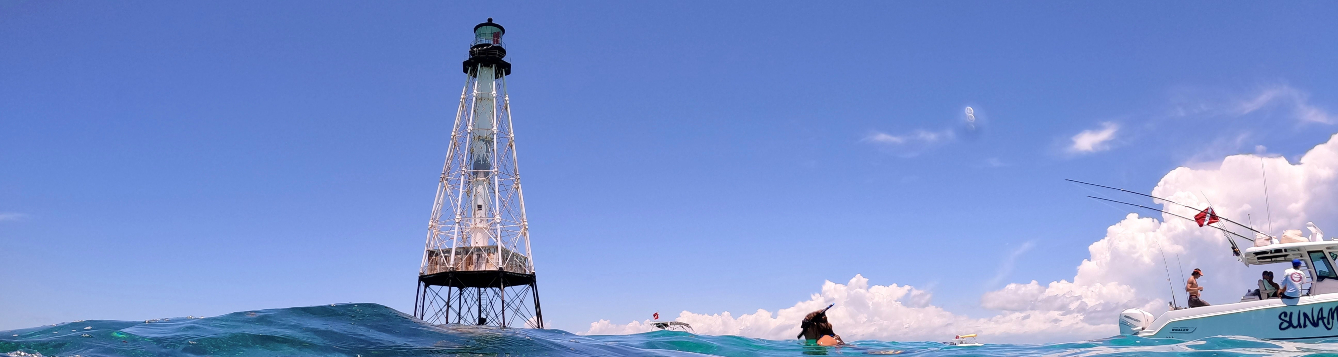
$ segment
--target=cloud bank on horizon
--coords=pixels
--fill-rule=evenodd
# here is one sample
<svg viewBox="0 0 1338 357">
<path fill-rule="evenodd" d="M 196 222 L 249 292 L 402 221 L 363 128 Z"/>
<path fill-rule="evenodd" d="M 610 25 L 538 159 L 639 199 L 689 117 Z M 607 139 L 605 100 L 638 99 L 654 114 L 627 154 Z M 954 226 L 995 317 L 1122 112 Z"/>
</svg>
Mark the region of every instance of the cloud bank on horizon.
<svg viewBox="0 0 1338 357">
<path fill-rule="evenodd" d="M 937 341 L 961 333 L 980 333 L 983 340 L 993 342 L 1048 342 L 1093 339 L 1117 335 L 1117 313 L 1128 308 L 1140 308 L 1158 315 L 1168 309 L 1166 261 L 1180 261 L 1185 269 L 1203 268 L 1207 277 L 1204 298 L 1211 303 L 1237 302 L 1264 269 L 1277 270 L 1281 267 L 1246 267 L 1233 257 L 1224 234 L 1165 214 L 1159 219 L 1132 213 L 1108 228 L 1106 236 L 1088 246 L 1090 256 L 1078 264 L 1074 278 L 1050 282 L 1013 283 L 981 295 L 980 306 L 998 312 L 989 318 L 969 318 L 933 305 L 931 293 L 908 285 L 870 285 L 868 279 L 858 274 L 843 285 L 828 281 L 808 299 L 774 312 L 763 309 L 737 316 L 727 312 L 706 315 L 683 310 L 675 320 L 690 323 L 698 334 L 743 336 L 770 339 L 794 339 L 800 320 L 807 313 L 835 303 L 828 317 L 845 340 Z M 1294 164 L 1281 157 L 1262 157 L 1250 154 L 1226 156 L 1216 169 L 1177 168 L 1164 175 L 1150 194 L 1195 207 L 1207 207 L 1210 201 L 1218 213 L 1228 217 L 1265 216 L 1264 169 L 1268 182 L 1268 199 L 1271 203 L 1273 234 L 1305 226 L 1309 218 L 1336 214 L 1333 202 L 1338 189 L 1338 135 L 1332 135 L 1327 142 L 1313 147 Z M 599 319 L 584 334 L 626 334 L 652 331 L 649 320 L 619 324 Z M 1179 266 L 1170 267 L 1177 303 L 1184 305 L 1183 283 L 1178 275 Z M 1196 214 L 1187 208 L 1164 205 L 1169 212 L 1189 216 Z"/>
</svg>

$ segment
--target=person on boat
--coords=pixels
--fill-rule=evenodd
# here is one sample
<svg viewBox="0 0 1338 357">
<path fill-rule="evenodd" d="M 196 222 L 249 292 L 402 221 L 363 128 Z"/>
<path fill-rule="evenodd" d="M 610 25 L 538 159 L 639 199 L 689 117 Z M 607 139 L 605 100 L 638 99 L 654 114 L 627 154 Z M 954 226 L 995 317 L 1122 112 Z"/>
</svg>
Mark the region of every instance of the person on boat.
<svg viewBox="0 0 1338 357">
<path fill-rule="evenodd" d="M 1191 308 L 1211 305 L 1202 300 L 1200 296 L 1200 292 L 1205 289 L 1198 283 L 1197 279 L 1203 276 L 1202 270 L 1197 268 L 1193 270 L 1190 278 L 1186 281 L 1186 290 L 1189 294 L 1188 299 L 1188 306 Z"/>
<path fill-rule="evenodd" d="M 1258 291 L 1260 299 L 1277 298 L 1281 288 L 1277 283 L 1273 281 L 1275 275 L 1270 271 L 1264 271 L 1262 274 L 1262 278 L 1258 282 L 1259 287 Z"/>
<path fill-rule="evenodd" d="M 810 313 L 805 317 L 801 323 L 801 332 L 798 337 L 805 338 L 805 345 L 832 346 L 844 344 L 840 336 L 835 334 L 831 325 L 828 321 L 826 315 L 826 311 L 832 307 L 828 306 L 827 308 Z"/>
<path fill-rule="evenodd" d="M 1284 289 L 1280 296 L 1285 299 L 1298 299 L 1302 294 L 1302 285 L 1305 279 L 1305 275 L 1301 267 L 1303 263 L 1301 259 L 1295 259 L 1291 262 L 1293 267 L 1284 271 L 1283 276 L 1283 285 Z"/>
</svg>

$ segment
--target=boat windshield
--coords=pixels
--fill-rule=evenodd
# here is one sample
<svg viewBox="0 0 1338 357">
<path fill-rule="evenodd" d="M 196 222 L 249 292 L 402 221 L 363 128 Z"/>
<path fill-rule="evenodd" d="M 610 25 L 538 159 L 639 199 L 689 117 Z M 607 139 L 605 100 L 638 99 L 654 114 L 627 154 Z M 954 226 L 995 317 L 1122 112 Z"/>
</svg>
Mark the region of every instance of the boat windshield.
<svg viewBox="0 0 1338 357">
<path fill-rule="evenodd" d="M 1338 273 L 1335 272 L 1324 253 L 1320 251 L 1309 252 L 1314 268 L 1319 280 L 1322 280 L 1326 278 L 1331 279 L 1338 279 Z"/>
</svg>

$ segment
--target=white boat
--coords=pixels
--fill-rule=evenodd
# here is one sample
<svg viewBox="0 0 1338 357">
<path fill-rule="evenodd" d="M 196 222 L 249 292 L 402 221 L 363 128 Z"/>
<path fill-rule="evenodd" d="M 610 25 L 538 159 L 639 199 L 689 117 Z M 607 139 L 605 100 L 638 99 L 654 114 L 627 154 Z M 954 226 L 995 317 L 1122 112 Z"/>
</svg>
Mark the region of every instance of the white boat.
<svg viewBox="0 0 1338 357">
<path fill-rule="evenodd" d="M 1239 302 L 1201 307 L 1171 310 L 1154 319 L 1150 313 L 1137 309 L 1124 310 L 1119 319 L 1120 334 L 1154 338 L 1197 339 L 1212 336 L 1233 335 L 1272 340 L 1306 340 L 1338 338 L 1338 273 L 1334 268 L 1334 261 L 1338 261 L 1338 241 L 1325 241 L 1321 240 L 1267 245 L 1248 248 L 1239 257 L 1246 265 L 1278 265 L 1277 276 L 1283 278 L 1281 271 L 1290 268 L 1293 258 L 1304 261 L 1304 269 L 1309 275 L 1303 287 L 1304 296 L 1296 299 L 1262 298 L 1256 293 L 1247 294 Z"/>
<path fill-rule="evenodd" d="M 977 334 L 968 334 L 966 335 L 961 335 L 955 336 L 954 341 L 944 343 L 951 346 L 964 347 L 978 347 L 984 345 L 976 341 Z"/>
</svg>

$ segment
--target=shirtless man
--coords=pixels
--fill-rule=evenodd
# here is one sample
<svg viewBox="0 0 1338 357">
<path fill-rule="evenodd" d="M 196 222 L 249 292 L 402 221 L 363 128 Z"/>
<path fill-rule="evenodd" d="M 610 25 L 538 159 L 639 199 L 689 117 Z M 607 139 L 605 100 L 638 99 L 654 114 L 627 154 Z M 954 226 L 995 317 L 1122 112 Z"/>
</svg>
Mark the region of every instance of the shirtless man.
<svg viewBox="0 0 1338 357">
<path fill-rule="evenodd" d="M 1192 308 L 1196 307 L 1209 306 L 1209 304 L 1203 301 L 1200 296 L 1200 292 L 1205 289 L 1197 283 L 1197 279 L 1203 276 L 1202 271 L 1197 268 L 1193 270 L 1190 278 L 1186 281 L 1186 290 L 1189 294 L 1188 301 L 1188 306 Z"/>
</svg>

